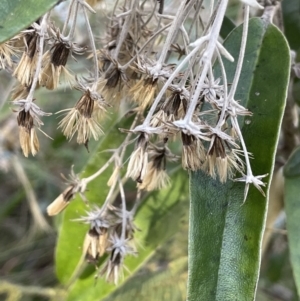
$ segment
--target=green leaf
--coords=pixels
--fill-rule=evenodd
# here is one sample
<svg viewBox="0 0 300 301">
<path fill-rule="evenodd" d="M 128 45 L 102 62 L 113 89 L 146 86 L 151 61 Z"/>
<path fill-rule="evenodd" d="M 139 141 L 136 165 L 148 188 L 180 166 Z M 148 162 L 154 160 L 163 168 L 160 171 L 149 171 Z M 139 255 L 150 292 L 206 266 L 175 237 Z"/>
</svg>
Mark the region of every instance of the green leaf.
<svg viewBox="0 0 300 301">
<path fill-rule="evenodd" d="M 186 171 L 178 170 L 172 175 L 172 182 L 171 186 L 158 192 L 152 193 L 143 201 L 140 208 L 137 213 L 135 220 L 135 225 L 142 230 L 136 233 L 135 238 L 139 247 L 139 253 L 137 257 L 130 257 L 125 260 L 125 265 L 129 270 L 132 275 L 146 263 L 149 258 L 154 254 L 158 245 L 166 241 L 172 235 L 176 232 L 180 224 L 180 218 L 184 209 L 187 205 L 188 193 L 188 184 Z M 67 300 L 72 301 L 83 300 L 88 301 L 101 300 L 115 291 L 117 287 L 107 283 L 102 279 L 99 278 L 95 286 L 94 272 L 88 277 L 80 277 L 70 289 L 70 292 Z M 127 271 L 123 280 L 126 280 L 130 275 Z"/>
<path fill-rule="evenodd" d="M 298 293 L 298 296 L 300 296 L 300 251 L 299 227 L 300 205 L 299 195 L 300 193 L 300 174 L 299 170 L 300 154 L 300 146 L 292 153 L 284 169 L 284 174 L 285 178 L 284 183 L 284 197 L 285 209 L 287 221 L 288 239 L 292 269 L 293 269 L 294 278 Z"/>
<path fill-rule="evenodd" d="M 157 271 L 153 271 L 146 269 L 141 273 L 132 277 L 119 288 L 109 297 L 104 299 L 103 301 L 113 301 L 134 300 L 152 301 L 156 300 L 163 301 L 182 301 L 186 299 L 186 291 L 187 261 L 187 257 L 185 256 L 175 260 L 168 264 L 168 266 L 164 268 L 160 267 Z M 176 286 L 173 284 L 176 283 Z"/>
<path fill-rule="evenodd" d="M 246 203 L 242 206 L 244 190 L 244 184 L 230 181 L 222 185 L 218 180 L 214 180 L 201 171 L 191 173 L 190 182 L 191 192 L 190 213 L 189 258 L 188 301 L 210 301 L 214 300 L 225 301 L 246 301 L 254 300 L 259 272 L 260 260 L 260 249 L 266 211 L 267 199 L 253 187 L 250 188 Z M 265 178 L 268 193 L 274 163 L 274 159 L 287 91 L 290 63 L 289 50 L 286 40 L 278 29 L 271 24 L 266 24 L 260 18 L 254 18 L 249 21 L 249 32 L 242 71 L 235 99 L 240 100 L 242 105 L 246 107 L 253 113 L 253 117 L 247 117 L 246 120 L 240 119 L 240 123 L 248 151 L 252 153 L 254 158 L 251 162 L 254 175 L 261 175 L 269 173 L 269 177 Z M 242 35 L 242 26 L 238 26 L 228 37 L 224 45 L 237 61 Z M 234 76 L 236 64 L 224 61 L 229 84 Z M 216 66 L 215 75 L 220 76 L 220 70 Z"/>
<path fill-rule="evenodd" d="M 225 16 L 223 20 L 223 21 L 220 32 L 221 37 L 224 39 L 229 35 L 232 30 L 236 27 L 234 23 L 229 17 Z"/>
<path fill-rule="evenodd" d="M 282 4 L 282 11 L 284 27 L 284 32 L 287 39 L 291 48 L 292 49 L 296 51 L 300 50 L 300 38 L 299 40 L 300 32 L 300 0 L 283 0 L 281 6 Z"/>
<path fill-rule="evenodd" d="M 59 1 L 55 0 L 17 0 L 0 0 L 0 44 L 11 38 L 27 27 L 52 8 Z"/>
</svg>

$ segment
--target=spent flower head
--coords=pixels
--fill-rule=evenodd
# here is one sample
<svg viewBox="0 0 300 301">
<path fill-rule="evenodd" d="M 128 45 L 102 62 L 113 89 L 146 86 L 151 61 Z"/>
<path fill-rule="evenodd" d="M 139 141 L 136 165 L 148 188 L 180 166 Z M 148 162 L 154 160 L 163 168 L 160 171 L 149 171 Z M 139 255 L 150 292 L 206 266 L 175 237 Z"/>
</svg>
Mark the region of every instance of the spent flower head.
<svg viewBox="0 0 300 301">
<path fill-rule="evenodd" d="M 52 34 L 50 42 L 50 50 L 46 52 L 43 56 L 43 66 L 42 71 L 39 76 L 39 81 L 40 85 L 44 86 L 48 89 L 52 90 L 57 88 L 59 81 L 61 73 L 63 73 L 68 82 L 71 84 L 73 80 L 73 77 L 66 67 L 68 59 L 73 53 L 78 55 L 82 55 L 85 51 L 87 47 L 79 47 L 74 43 L 67 37 L 63 36 L 58 28 L 55 28 L 53 24 L 50 28 Z"/>
<path fill-rule="evenodd" d="M 126 256 L 131 255 L 137 255 L 136 249 L 132 247 L 127 239 L 121 239 L 116 233 L 110 238 L 111 242 L 111 246 L 106 250 L 110 252 L 110 257 L 109 259 L 100 272 L 100 275 L 106 275 L 106 280 L 115 284 L 117 284 L 120 277 L 123 277 L 124 260 Z"/>
<path fill-rule="evenodd" d="M 47 213 L 51 216 L 56 215 L 66 208 L 69 204 L 70 202 L 75 196 L 78 192 L 84 202 L 87 202 L 87 200 L 84 194 L 84 193 L 86 189 L 86 183 L 82 180 L 80 178 L 74 171 L 72 166 L 71 172 L 68 179 L 63 175 L 61 175 L 63 179 L 65 179 L 68 186 L 47 208 Z"/>
<path fill-rule="evenodd" d="M 62 128 L 63 133 L 68 139 L 72 139 L 75 133 L 77 133 L 77 141 L 79 144 L 83 144 L 87 145 L 90 138 L 92 137 L 97 141 L 103 132 L 99 123 L 100 118 L 104 115 L 108 106 L 102 97 L 94 90 L 80 81 L 78 81 L 78 85 L 76 88 L 84 93 L 74 107 L 70 109 L 66 109 L 58 112 L 68 112 L 64 118 L 59 122 L 59 128 Z"/>
<path fill-rule="evenodd" d="M 18 112 L 17 122 L 18 120 L 20 145 L 25 156 L 28 157 L 30 152 L 34 157 L 39 150 L 39 141 L 36 132 L 35 127 L 40 128 L 43 124 L 39 116 L 48 116 L 52 113 L 47 113 L 43 111 L 32 101 L 28 102 L 25 98 L 20 100 L 16 100 L 12 102 L 18 108 L 14 111 Z"/>
</svg>

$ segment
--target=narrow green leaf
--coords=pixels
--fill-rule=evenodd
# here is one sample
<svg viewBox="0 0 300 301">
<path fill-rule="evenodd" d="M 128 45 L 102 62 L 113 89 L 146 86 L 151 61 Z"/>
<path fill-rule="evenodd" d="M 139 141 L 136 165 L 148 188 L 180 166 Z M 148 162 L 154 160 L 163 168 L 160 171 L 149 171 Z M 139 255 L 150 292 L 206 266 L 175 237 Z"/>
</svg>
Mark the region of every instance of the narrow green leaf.
<svg viewBox="0 0 300 301">
<path fill-rule="evenodd" d="M 300 50 L 300 38 L 299 40 L 300 32 L 300 0 L 283 0 L 282 3 L 282 11 L 284 27 L 284 32 L 287 39 L 291 48 L 292 49 L 296 51 Z"/>
<path fill-rule="evenodd" d="M 137 257 L 130 257 L 125 260 L 125 265 L 131 273 L 125 272 L 124 280 L 135 273 L 139 268 L 143 266 L 154 253 L 159 244 L 163 243 L 172 235 L 176 232 L 180 224 L 180 218 L 184 210 L 183 206 L 187 206 L 186 202 L 188 198 L 188 178 L 186 172 L 178 169 L 172 176 L 172 182 L 171 186 L 158 192 L 152 193 L 143 201 L 135 219 L 135 223 L 140 230 L 136 233 L 135 238 L 137 242 L 139 253 Z M 67 301 L 78 301 L 82 300 L 89 301 L 101 300 L 106 297 L 110 296 L 118 287 L 108 284 L 103 279 L 99 279 L 95 285 L 94 272 L 87 278 L 80 277 L 70 289 Z"/>
<path fill-rule="evenodd" d="M 260 249 L 266 211 L 267 200 L 254 187 L 250 187 L 246 203 L 242 206 L 244 190 L 244 184 L 230 181 L 222 185 L 218 180 L 214 180 L 201 171 L 191 173 L 190 182 L 191 192 L 190 213 L 189 260 L 188 301 L 211 301 L 215 300 L 224 301 L 249 301 L 254 299 L 258 279 L 260 260 Z M 274 158 L 286 97 L 290 64 L 289 50 L 286 40 L 278 29 L 271 24 L 265 24 L 259 17 L 249 21 L 249 33 L 243 67 L 238 88 L 234 97 L 252 112 L 253 116 L 240 121 L 244 138 L 249 152 L 253 153 L 252 167 L 255 175 L 270 174 L 266 179 L 268 192 L 274 162 Z M 238 26 L 228 37 L 224 45 L 237 61 L 242 35 L 242 27 Z M 234 63 L 224 62 L 229 83 L 232 81 L 236 67 Z M 220 76 L 219 68 L 215 68 L 215 75 Z"/>
<path fill-rule="evenodd" d="M 11 38 L 27 27 L 52 8 L 59 1 L 57 0 L 19 0 L 0 0 L 0 44 Z"/>
<path fill-rule="evenodd" d="M 287 221 L 288 239 L 290 254 L 292 268 L 293 270 L 294 278 L 298 293 L 299 298 L 300 296 L 300 246 L 299 227 L 300 205 L 300 201 L 299 197 L 300 193 L 300 174 L 299 170 L 300 154 L 300 148 L 298 147 L 293 153 L 290 157 L 284 169 L 284 174 L 285 178 L 284 183 L 284 193 L 285 209 Z"/>
</svg>

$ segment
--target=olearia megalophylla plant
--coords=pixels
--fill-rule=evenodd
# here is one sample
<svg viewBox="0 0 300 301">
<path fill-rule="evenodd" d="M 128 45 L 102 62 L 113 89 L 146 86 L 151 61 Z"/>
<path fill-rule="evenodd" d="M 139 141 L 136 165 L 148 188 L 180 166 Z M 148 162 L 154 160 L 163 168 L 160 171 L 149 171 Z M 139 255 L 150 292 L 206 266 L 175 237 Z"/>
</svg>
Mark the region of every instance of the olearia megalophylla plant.
<svg viewBox="0 0 300 301">
<path fill-rule="evenodd" d="M 83 243 L 84 257 L 96 266 L 99 257 L 109 253 L 108 261 L 97 271 L 97 276 L 105 276 L 107 280 L 117 283 L 122 270 L 124 259 L 127 255 L 137 255 L 137 250 L 134 244 L 135 225 L 134 218 L 142 192 L 160 189 L 171 184 L 167 171 L 168 164 L 179 160 L 180 156 L 172 153 L 168 142 L 175 140 L 182 141 L 181 153 L 182 168 L 192 171 L 201 169 L 214 178 L 224 182 L 228 180 L 245 182 L 244 203 L 251 183 L 264 195 L 262 178 L 267 175 L 253 175 L 248 152 L 238 122 L 238 116 L 252 115 L 250 111 L 243 107 L 235 96 L 243 62 L 247 38 L 250 6 L 257 9 L 264 8 L 254 0 L 243 0 L 244 12 L 243 33 L 235 75 L 231 84 L 227 80 L 223 59 L 233 61 L 233 57 L 219 41 L 220 30 L 229 0 L 210 1 L 196 0 L 179 1 L 179 6 L 172 10 L 172 5 L 162 0 L 142 1 L 138 0 L 116 1 L 107 21 L 106 35 L 100 44 L 102 48 L 97 48 L 87 13 L 95 13 L 92 1 L 70 0 L 66 21 L 60 29 L 51 19 L 51 11 L 13 38 L 0 46 L 0 66 L 17 78 L 18 83 L 12 96 L 12 104 L 15 108 L 19 130 L 20 146 L 25 156 L 36 155 L 40 148 L 36 129 L 42 131 L 42 117 L 51 115 L 40 108 L 33 97 L 35 90 L 40 86 L 54 91 L 60 84 L 61 77 L 65 79 L 70 87 L 82 92 L 80 99 L 74 102 L 74 107 L 60 110 L 64 117 L 58 122 L 58 127 L 69 141 L 75 136 L 78 143 L 87 147 L 90 139 L 98 140 L 104 133 L 101 125 L 108 111 L 125 103 L 135 116 L 129 129 L 123 129 L 124 140 L 117 149 L 113 150 L 110 159 L 95 173 L 83 179 L 72 170 L 67 182 L 67 187 L 48 207 L 47 211 L 50 216 L 60 213 L 78 193 L 87 204 L 85 192 L 90 182 L 96 180 L 110 165 L 114 164 L 113 172 L 107 183 L 110 188 L 102 207 L 87 207 L 87 215 L 76 220 L 91 225 Z M 93 60 L 93 72 L 86 77 L 74 76 L 67 66 L 68 60 L 77 54 Z M 129 211 L 126 204 L 124 182 L 130 178 L 137 183 L 137 196 L 134 204 Z M 84 19 L 90 44 L 80 47 L 76 42 L 76 28 L 79 14 Z M 219 65 L 223 75 L 219 78 L 214 78 L 213 65 L 216 61 Z M 136 146 L 128 159 L 125 155 L 127 147 L 134 142 Z M 122 198 L 120 207 L 112 206 L 117 193 Z M 125 179 L 121 177 L 121 170 L 128 164 Z M 241 174 L 241 178 L 235 178 L 236 171 Z"/>
</svg>

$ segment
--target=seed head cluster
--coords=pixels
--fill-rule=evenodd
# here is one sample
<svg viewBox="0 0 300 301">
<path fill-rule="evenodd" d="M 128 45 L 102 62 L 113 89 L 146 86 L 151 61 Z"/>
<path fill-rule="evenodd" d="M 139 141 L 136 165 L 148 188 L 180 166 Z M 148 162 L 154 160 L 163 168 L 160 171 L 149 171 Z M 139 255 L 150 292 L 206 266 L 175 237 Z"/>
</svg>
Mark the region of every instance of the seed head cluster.
<svg viewBox="0 0 300 301">
<path fill-rule="evenodd" d="M 196 0 L 178 1 L 177 5 L 163 1 L 144 1 L 134 0 L 122 1 L 107 15 L 105 35 L 99 40 L 89 21 L 88 14 L 105 8 L 96 1 L 73 0 L 62 4 L 70 10 L 64 24 L 55 24 L 49 12 L 11 40 L 0 45 L 0 67 L 11 73 L 18 80 L 12 96 L 12 104 L 17 115 L 21 150 L 25 156 L 36 155 L 41 149 L 37 133 L 43 125 L 41 118 L 52 115 L 41 110 L 33 97 L 36 88 L 56 90 L 66 81 L 70 89 L 78 89 L 81 93 L 80 99 L 74 99 L 72 107 L 66 108 L 62 101 L 59 115 L 58 128 L 69 141 L 75 136 L 78 144 L 88 147 L 89 140 L 97 140 L 106 133 L 103 126 L 113 110 L 117 110 L 129 120 L 134 116 L 131 126 L 122 130 L 125 138 L 111 152 L 111 159 L 94 174 L 84 179 L 72 171 L 66 182 L 68 187 L 47 207 L 48 214 L 52 216 L 62 212 L 78 194 L 88 204 L 85 194 L 89 181 L 97 181 L 97 177 L 113 163 L 115 167 L 108 181 L 109 194 L 100 200 L 98 206 L 89 206 L 85 215 L 75 221 L 89 225 L 82 248 L 87 261 L 98 266 L 99 258 L 108 253 L 108 259 L 97 271 L 97 277 L 102 276 L 116 284 L 122 274 L 125 256 L 137 254 L 134 238 L 137 229 L 134 223 L 134 214 L 145 192 L 162 189 L 172 183 L 169 173 L 181 161 L 182 168 L 192 172 L 201 170 L 222 183 L 234 179 L 237 172 L 243 176 L 236 180 L 246 182 L 245 199 L 251 182 L 263 193 L 261 176 L 253 177 L 248 160 L 249 155 L 245 146 L 237 118 L 252 114 L 234 97 L 239 75 L 238 71 L 232 85 L 227 80 L 223 60 L 234 60 L 218 40 L 218 34 L 224 15 L 212 13 L 205 23 L 193 21 L 200 19 L 202 7 Z M 126 181 L 136 181 L 137 196 L 133 206 L 128 211 L 124 186 Z M 93 66 L 84 74 L 74 76 L 72 68 L 77 60 Z M 79 17 L 85 20 L 86 27 L 85 39 L 80 40 L 77 31 Z M 220 66 L 222 77 L 214 72 L 214 65 Z M 227 0 L 222 0 L 218 8 L 221 12 Z M 248 3 L 256 5 L 256 0 Z"/>
</svg>

